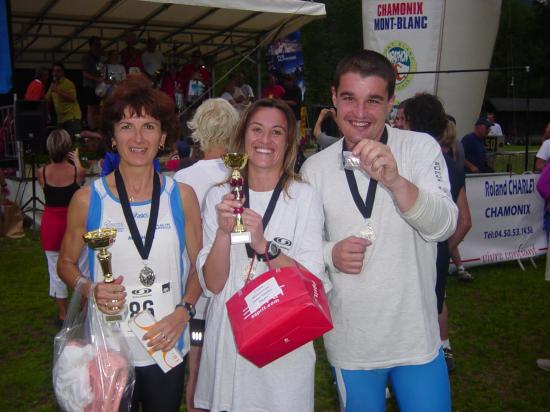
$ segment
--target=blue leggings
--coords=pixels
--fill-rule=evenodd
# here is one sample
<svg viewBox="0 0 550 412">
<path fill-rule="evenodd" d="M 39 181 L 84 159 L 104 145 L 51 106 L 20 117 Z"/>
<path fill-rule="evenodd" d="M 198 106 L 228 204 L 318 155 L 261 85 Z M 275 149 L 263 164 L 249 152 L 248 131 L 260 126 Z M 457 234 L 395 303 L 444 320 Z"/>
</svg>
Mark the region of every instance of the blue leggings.
<svg viewBox="0 0 550 412">
<path fill-rule="evenodd" d="M 386 411 L 385 400 L 385 389 L 389 378 L 401 412 L 415 411 L 432 412 L 451 412 L 451 400 L 449 379 L 443 352 L 441 349 L 438 356 L 432 361 L 426 364 L 395 367 L 391 368 L 370 370 L 350 370 L 333 368 L 336 378 L 341 412 L 382 412 Z"/>
</svg>

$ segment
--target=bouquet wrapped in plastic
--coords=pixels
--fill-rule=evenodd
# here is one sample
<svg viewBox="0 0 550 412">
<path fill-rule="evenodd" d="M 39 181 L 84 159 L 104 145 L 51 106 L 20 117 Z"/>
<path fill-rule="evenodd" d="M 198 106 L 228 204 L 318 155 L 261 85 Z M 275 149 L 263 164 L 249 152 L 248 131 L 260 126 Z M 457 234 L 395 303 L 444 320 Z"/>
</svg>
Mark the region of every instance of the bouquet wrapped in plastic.
<svg viewBox="0 0 550 412">
<path fill-rule="evenodd" d="M 124 337 L 116 323 L 110 323 L 106 321 L 103 314 L 97 309 L 94 297 L 93 284 L 89 291 L 89 296 L 83 296 L 82 292 L 87 281 L 81 277 L 74 291 L 62 330 L 55 336 L 54 345 L 53 385 L 56 397 L 61 410 L 69 412 L 77 411 L 100 412 L 130 410 L 132 394 L 135 380 L 134 369 L 130 352 Z"/>
</svg>

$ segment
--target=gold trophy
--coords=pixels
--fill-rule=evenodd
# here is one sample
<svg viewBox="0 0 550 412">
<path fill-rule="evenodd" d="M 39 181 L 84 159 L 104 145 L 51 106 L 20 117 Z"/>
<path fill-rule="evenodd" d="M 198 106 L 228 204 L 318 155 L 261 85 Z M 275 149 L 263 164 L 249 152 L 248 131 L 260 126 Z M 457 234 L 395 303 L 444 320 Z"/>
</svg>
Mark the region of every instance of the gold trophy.
<svg viewBox="0 0 550 412">
<path fill-rule="evenodd" d="M 107 249 L 114 243 L 117 233 L 116 229 L 112 228 L 101 228 L 96 230 L 90 231 L 84 234 L 83 238 L 88 247 L 98 251 L 97 258 L 102 269 L 104 279 L 104 283 L 110 283 L 114 282 L 111 266 L 111 259 L 112 255 Z M 124 320 L 124 314 L 107 315 L 106 313 L 105 319 L 110 322 L 116 322 Z M 113 307 L 114 311 L 121 308 Z"/>
<path fill-rule="evenodd" d="M 242 187 L 244 180 L 240 172 L 240 170 L 244 168 L 248 159 L 248 155 L 241 153 L 229 153 L 221 156 L 224 163 L 228 168 L 232 169 L 231 175 L 229 183 L 232 188 L 232 192 L 235 196 L 235 200 L 243 200 L 243 191 Z M 234 208 L 234 212 L 236 215 L 235 223 L 231 235 L 231 244 L 251 243 L 251 236 L 243 222 L 242 218 L 243 206 Z"/>
</svg>

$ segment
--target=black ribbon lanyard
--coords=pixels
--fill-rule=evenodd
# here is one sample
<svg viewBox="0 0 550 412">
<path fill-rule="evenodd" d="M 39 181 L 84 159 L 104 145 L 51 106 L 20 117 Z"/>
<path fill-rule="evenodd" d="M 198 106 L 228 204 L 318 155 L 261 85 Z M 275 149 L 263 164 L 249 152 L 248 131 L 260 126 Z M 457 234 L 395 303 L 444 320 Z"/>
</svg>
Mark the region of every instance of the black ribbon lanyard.
<svg viewBox="0 0 550 412">
<path fill-rule="evenodd" d="M 153 243 L 158 216 L 160 199 L 160 181 L 156 172 L 153 172 L 153 190 L 149 220 L 145 240 L 145 245 L 143 242 L 133 215 L 131 209 L 129 200 L 124 181 L 120 173 L 119 169 L 115 169 L 115 180 L 116 186 L 126 222 L 128 226 L 134 243 L 139 253 L 143 260 L 147 260 Z"/>
<path fill-rule="evenodd" d="M 371 216 L 375 198 L 378 181 L 371 177 L 370 179 L 366 198 L 364 202 L 359 192 L 355 176 L 353 170 L 344 169 L 345 171 L 347 182 L 354 201 L 359 211 L 366 220 Z M 383 144 L 387 144 L 388 134 L 385 126 L 380 142 Z M 342 151 L 346 150 L 345 141 L 343 141 Z"/>
<path fill-rule="evenodd" d="M 265 231 L 273 213 L 277 202 L 280 195 L 282 191 L 282 179 L 280 179 L 277 184 L 272 194 L 266 210 L 262 218 L 262 222 L 264 231 Z M 249 187 L 246 181 L 243 186 L 243 189 L 245 197 L 244 207 L 249 208 L 250 206 Z M 251 258 L 256 254 L 249 244 L 245 244 L 248 257 Z"/>
</svg>

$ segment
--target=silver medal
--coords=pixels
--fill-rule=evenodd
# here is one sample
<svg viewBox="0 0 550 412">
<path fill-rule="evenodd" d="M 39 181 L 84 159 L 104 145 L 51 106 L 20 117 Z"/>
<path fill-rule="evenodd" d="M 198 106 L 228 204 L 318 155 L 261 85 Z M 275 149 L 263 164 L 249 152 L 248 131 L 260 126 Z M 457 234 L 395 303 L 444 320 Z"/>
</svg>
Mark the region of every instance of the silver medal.
<svg viewBox="0 0 550 412">
<path fill-rule="evenodd" d="M 366 219 L 364 224 L 363 227 L 358 234 L 359 237 L 366 239 L 372 242 L 374 242 L 376 238 L 374 227 L 372 219 L 368 218 L 369 219 Z"/>
<path fill-rule="evenodd" d="M 143 286 L 150 287 L 154 284 L 155 279 L 155 275 L 152 269 L 147 266 L 144 266 L 141 270 L 139 274 L 139 279 Z"/>
</svg>

